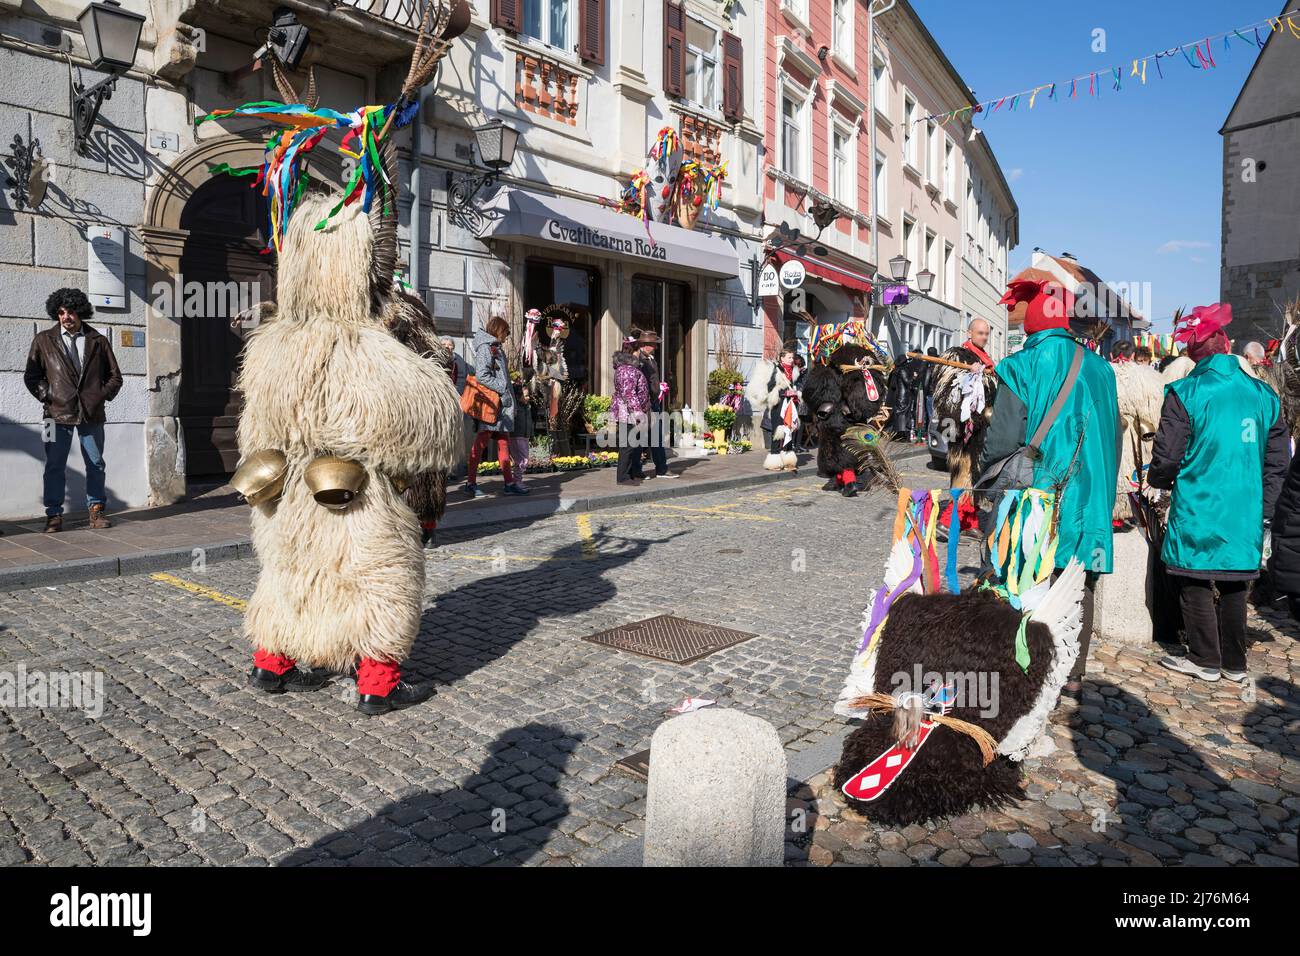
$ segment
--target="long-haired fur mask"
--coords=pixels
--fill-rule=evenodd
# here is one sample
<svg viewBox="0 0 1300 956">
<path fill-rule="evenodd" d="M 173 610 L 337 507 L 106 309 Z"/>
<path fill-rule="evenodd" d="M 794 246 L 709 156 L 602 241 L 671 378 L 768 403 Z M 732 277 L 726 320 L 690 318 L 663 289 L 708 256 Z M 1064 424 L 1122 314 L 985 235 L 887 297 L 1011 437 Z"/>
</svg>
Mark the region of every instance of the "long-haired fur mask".
<svg viewBox="0 0 1300 956">
<path fill-rule="evenodd" d="M 278 318 L 301 322 L 322 316 L 344 323 L 371 322 L 369 276 L 374 250 L 373 231 L 368 217 L 361 213 L 359 202 L 346 206 L 319 230 L 315 228 L 337 201 L 337 196 L 315 193 L 305 197 L 294 211 L 286 230 L 277 266 L 277 290 Z"/>
</svg>

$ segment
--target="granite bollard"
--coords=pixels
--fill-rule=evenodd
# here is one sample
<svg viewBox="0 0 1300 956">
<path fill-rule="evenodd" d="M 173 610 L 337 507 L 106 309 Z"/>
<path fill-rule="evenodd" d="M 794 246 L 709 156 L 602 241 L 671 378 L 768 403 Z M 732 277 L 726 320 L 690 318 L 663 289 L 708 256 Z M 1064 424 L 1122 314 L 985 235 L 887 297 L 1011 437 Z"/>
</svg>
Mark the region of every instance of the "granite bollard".
<svg viewBox="0 0 1300 956">
<path fill-rule="evenodd" d="M 643 864 L 647 866 L 779 866 L 783 864 L 787 761 L 775 728 L 760 718 L 727 709 L 709 709 L 676 717 L 662 724 L 652 737 Z"/>
<path fill-rule="evenodd" d="M 1147 574 L 1149 545 L 1141 531 L 1133 529 L 1113 535 L 1113 573 L 1100 575 L 1096 589 L 1094 616 L 1094 637 L 1132 645 L 1146 645 L 1153 641 L 1153 626 L 1147 598 Z"/>
</svg>

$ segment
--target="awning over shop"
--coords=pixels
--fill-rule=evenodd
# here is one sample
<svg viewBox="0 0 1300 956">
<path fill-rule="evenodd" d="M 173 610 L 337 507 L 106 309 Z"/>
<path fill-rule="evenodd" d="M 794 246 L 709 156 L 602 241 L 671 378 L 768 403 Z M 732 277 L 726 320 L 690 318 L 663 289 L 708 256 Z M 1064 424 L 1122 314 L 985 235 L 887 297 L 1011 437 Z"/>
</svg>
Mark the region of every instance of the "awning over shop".
<svg viewBox="0 0 1300 956">
<path fill-rule="evenodd" d="M 873 285 L 868 277 L 822 260 L 778 250 L 774 255 L 779 263 L 783 263 L 791 259 L 795 259 L 802 263 L 809 274 L 816 276 L 855 292 L 870 294 Z"/>
<path fill-rule="evenodd" d="M 479 211 L 485 223 L 478 233 L 480 238 L 541 243 L 575 252 L 620 257 L 723 277 L 736 278 L 739 274 L 738 254 L 729 242 L 717 236 L 666 224 L 650 223 L 648 236 L 645 224 L 639 219 L 590 202 L 570 198 L 546 196 L 511 187 L 504 187 Z"/>
</svg>

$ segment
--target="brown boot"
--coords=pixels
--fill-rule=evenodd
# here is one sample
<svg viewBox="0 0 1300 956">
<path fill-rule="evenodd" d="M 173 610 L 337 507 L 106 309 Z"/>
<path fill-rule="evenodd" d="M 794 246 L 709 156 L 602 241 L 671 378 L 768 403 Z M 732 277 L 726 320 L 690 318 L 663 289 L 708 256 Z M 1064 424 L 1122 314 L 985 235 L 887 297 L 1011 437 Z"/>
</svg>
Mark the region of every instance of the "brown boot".
<svg viewBox="0 0 1300 956">
<path fill-rule="evenodd" d="M 89 515 L 89 528 L 97 530 L 107 529 L 111 527 L 111 523 L 105 516 L 103 504 L 95 504 L 90 506 Z"/>
<path fill-rule="evenodd" d="M 44 533 L 57 533 L 63 531 L 63 520 L 62 515 L 47 516 L 46 525 L 44 529 Z"/>
</svg>

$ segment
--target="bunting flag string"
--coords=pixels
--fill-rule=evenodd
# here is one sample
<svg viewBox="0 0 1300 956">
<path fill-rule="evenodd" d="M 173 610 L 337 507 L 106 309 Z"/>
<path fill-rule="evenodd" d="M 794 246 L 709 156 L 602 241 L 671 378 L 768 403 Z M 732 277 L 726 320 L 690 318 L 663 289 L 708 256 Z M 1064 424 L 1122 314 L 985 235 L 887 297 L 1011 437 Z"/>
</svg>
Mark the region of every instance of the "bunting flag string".
<svg viewBox="0 0 1300 956">
<path fill-rule="evenodd" d="M 1300 6 L 1281 15 L 1185 43 L 1132 59 L 1128 75 L 1137 78 L 1144 87 L 1147 83 L 1147 65 L 1154 62 L 1159 80 L 1165 79 L 1162 60 L 1181 56 L 1190 68 L 1200 71 L 1215 70 L 1218 65 L 1213 53 L 1213 41 L 1222 40 L 1222 51 L 1231 51 L 1233 38 L 1261 50 L 1266 41 L 1261 35 L 1261 27 L 1266 27 L 1270 33 L 1287 34 L 1300 40 Z M 1057 82 L 1047 82 L 1016 92 L 997 97 L 958 110 L 917 117 L 910 122 L 940 122 L 945 124 L 967 113 L 974 115 L 995 113 L 1005 105 L 1009 112 L 1016 111 L 1021 96 L 1028 96 L 1028 109 L 1033 110 L 1038 93 L 1048 90 L 1047 99 L 1057 100 L 1056 91 Z M 1070 78 L 1068 99 L 1077 100 L 1081 81 L 1087 81 L 1087 96 L 1099 97 L 1101 90 L 1098 70 Z M 1122 92 L 1123 68 L 1117 65 L 1110 68 L 1113 91 Z"/>
</svg>

